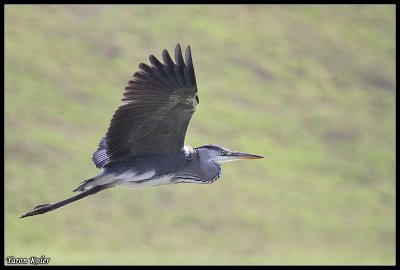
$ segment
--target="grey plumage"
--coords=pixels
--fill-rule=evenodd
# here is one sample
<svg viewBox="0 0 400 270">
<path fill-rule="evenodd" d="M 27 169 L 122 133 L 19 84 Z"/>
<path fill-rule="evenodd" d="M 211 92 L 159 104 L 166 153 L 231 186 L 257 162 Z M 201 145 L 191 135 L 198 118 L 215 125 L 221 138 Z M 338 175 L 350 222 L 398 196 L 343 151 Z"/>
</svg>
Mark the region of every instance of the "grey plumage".
<svg viewBox="0 0 400 270">
<path fill-rule="evenodd" d="M 119 186 L 132 188 L 182 183 L 198 183 L 209 184 L 217 180 L 221 174 L 221 162 L 237 160 L 263 158 L 260 156 L 232 151 L 217 145 L 206 145 L 194 148 L 184 144 L 186 132 L 191 118 L 198 106 L 199 100 L 193 63 L 190 46 L 187 47 L 184 60 L 179 43 L 175 49 L 175 64 L 166 50 L 162 52 L 163 64 L 153 55 L 149 56 L 150 66 L 143 63 L 139 64 L 139 71 L 135 73 L 125 88 L 120 105 L 112 117 L 110 125 L 106 134 L 101 140 L 92 158 L 95 165 L 102 170 L 98 175 L 84 181 L 74 190 L 78 195 L 56 203 L 39 205 L 29 212 L 20 217 L 22 218 L 45 213 L 109 188 Z"/>
</svg>

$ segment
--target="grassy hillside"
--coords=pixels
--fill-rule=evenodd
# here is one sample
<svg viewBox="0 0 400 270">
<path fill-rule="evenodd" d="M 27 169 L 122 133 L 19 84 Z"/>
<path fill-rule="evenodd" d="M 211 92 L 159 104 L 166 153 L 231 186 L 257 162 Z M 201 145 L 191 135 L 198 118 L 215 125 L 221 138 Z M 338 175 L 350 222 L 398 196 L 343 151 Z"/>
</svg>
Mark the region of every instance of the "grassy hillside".
<svg viewBox="0 0 400 270">
<path fill-rule="evenodd" d="M 5 256 L 26 257 L 44 255 L 51 258 L 50 264 L 395 264 L 395 6 L 310 6 L 250 5 L 200 6 L 196 5 L 96 6 L 6 5 L 5 13 Z M 179 185 L 133 190 L 119 188 L 107 191 L 47 214 L 21 220 L 19 216 L 36 205 L 67 198 L 81 181 L 99 173 L 91 161 L 91 156 L 108 127 L 112 115 L 119 103 L 126 83 L 141 61 L 147 63 L 150 53 L 160 57 L 164 48 L 172 51 L 178 41 L 183 46 L 191 44 L 200 97 L 200 105 L 189 126 L 186 142 L 193 146 L 215 143 L 231 149 L 263 155 L 265 159 L 224 164 L 222 179 L 211 185 Z"/>
</svg>

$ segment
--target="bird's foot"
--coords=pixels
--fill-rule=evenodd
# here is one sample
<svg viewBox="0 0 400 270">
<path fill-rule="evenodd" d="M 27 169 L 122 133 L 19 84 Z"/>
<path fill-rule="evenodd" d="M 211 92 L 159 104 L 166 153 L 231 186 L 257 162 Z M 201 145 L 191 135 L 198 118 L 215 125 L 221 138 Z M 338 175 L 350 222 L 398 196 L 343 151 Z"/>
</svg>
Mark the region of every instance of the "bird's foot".
<svg viewBox="0 0 400 270">
<path fill-rule="evenodd" d="M 52 210 L 53 208 L 51 203 L 47 203 L 49 204 L 42 204 L 35 207 L 34 210 L 31 211 L 19 217 L 21 218 L 25 218 L 25 217 L 37 215 L 46 213 L 47 212 Z"/>
</svg>

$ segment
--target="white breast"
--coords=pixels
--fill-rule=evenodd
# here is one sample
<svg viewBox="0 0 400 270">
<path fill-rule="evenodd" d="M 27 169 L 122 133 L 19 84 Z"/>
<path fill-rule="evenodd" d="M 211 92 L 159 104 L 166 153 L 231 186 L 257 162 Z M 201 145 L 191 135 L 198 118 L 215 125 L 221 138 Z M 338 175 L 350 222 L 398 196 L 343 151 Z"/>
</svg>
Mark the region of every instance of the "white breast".
<svg viewBox="0 0 400 270">
<path fill-rule="evenodd" d="M 119 182 L 116 182 L 116 185 L 128 188 L 140 188 L 145 187 L 162 185 L 169 184 L 171 183 L 172 175 L 167 175 L 162 177 L 156 178 L 152 178 L 155 174 L 154 170 L 140 174 L 136 174 L 136 173 L 132 171 L 123 173 L 123 174 L 118 175 Z"/>
</svg>

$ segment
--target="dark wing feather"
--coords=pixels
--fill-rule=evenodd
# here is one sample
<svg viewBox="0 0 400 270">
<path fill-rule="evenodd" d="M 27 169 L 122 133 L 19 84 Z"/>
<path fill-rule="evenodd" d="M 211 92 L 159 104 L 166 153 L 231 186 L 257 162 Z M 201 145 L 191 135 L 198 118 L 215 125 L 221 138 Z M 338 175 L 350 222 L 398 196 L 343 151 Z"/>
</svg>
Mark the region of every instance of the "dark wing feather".
<svg viewBox="0 0 400 270">
<path fill-rule="evenodd" d="M 97 167 L 103 167 L 117 161 L 121 161 L 134 156 L 149 153 L 177 153 L 181 151 L 184 145 L 184 140 L 189 122 L 198 105 L 197 88 L 190 47 L 187 47 L 185 55 L 186 63 L 184 61 L 179 43 L 175 50 L 175 65 L 166 49 L 162 52 L 163 64 L 151 54 L 149 58 L 151 66 L 141 63 L 139 67 L 140 71 L 136 72 L 128 83 L 123 94 L 122 103 L 113 115 L 110 126 L 106 135 L 100 143 L 99 148 L 92 157 Z"/>
<path fill-rule="evenodd" d="M 97 168 L 101 168 L 110 161 L 106 152 L 106 137 L 104 136 L 101 140 L 99 144 L 98 148 L 94 154 L 93 155 L 92 159 Z"/>
</svg>

